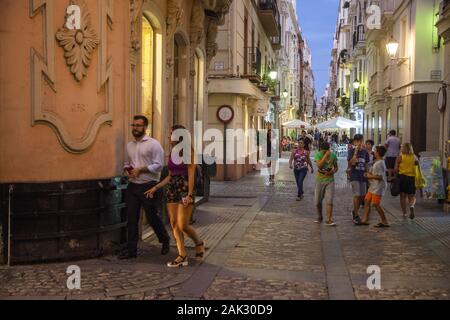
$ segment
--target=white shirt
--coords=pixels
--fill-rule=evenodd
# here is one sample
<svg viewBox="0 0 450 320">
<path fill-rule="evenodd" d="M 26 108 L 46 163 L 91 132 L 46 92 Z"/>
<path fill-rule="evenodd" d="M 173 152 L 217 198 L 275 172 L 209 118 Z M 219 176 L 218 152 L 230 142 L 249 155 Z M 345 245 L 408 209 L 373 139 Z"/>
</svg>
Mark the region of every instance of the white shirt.
<svg viewBox="0 0 450 320">
<path fill-rule="evenodd" d="M 126 159 L 124 164 L 124 168 L 130 167 L 130 166 L 136 169 L 139 168 L 147 167 L 150 173 L 141 173 L 137 178 L 133 179 L 130 178 L 130 182 L 137 184 L 145 184 L 154 181 L 159 182 L 161 176 L 161 172 L 163 168 L 164 151 L 160 143 L 156 140 L 146 135 L 141 141 L 133 141 L 128 143 Z"/>
<path fill-rule="evenodd" d="M 380 160 L 375 162 L 371 170 L 372 175 L 381 176 L 383 180 L 370 179 L 369 182 L 369 191 L 373 194 L 383 196 L 387 187 L 386 168 L 384 160 Z"/>
</svg>

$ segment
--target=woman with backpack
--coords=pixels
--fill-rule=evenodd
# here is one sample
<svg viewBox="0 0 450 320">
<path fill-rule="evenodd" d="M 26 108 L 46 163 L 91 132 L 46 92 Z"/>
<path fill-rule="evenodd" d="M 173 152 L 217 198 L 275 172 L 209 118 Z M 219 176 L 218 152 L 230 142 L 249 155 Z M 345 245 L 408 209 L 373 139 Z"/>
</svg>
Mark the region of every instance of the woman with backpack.
<svg viewBox="0 0 450 320">
<path fill-rule="evenodd" d="M 300 139 L 296 148 L 292 151 L 289 162 L 289 167 L 294 170 L 294 173 L 298 189 L 297 201 L 302 201 L 304 193 L 303 186 L 304 181 L 308 172 L 308 166 L 313 174 L 313 167 L 310 158 L 310 151 L 306 150 L 305 145 L 305 141 L 302 139 Z"/>
</svg>

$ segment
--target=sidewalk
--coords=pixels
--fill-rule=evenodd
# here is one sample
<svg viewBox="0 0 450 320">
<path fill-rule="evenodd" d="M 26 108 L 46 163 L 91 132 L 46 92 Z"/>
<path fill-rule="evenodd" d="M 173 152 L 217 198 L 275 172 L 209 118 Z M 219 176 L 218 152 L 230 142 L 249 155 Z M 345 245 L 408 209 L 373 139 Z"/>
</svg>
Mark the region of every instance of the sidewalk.
<svg viewBox="0 0 450 320">
<path fill-rule="evenodd" d="M 283 159 L 274 186 L 267 185 L 265 177 L 256 172 L 236 182 L 212 182 L 211 201 L 203 205 L 196 212 L 196 228 L 205 240 L 208 249 L 204 263 L 198 265 L 192 259 L 189 267 L 175 270 L 166 268 L 165 263 L 177 256 L 173 242 L 170 255 L 165 257 L 159 255 L 160 246 L 153 237 L 141 244 L 143 253 L 136 261 L 124 262 L 111 257 L 80 262 L 14 267 L 0 267 L 0 298 L 107 299 L 356 299 L 450 299 L 450 257 L 448 215 L 433 209 L 430 204 L 417 205 L 417 218 L 412 221 L 402 219 L 397 198 L 385 197 L 384 202 L 392 228 L 380 230 L 372 227 L 354 226 L 351 220 L 351 194 L 345 175 L 345 163 L 341 162 L 340 171 L 336 178 L 336 193 L 334 219 L 338 224 L 335 229 L 315 224 L 314 191 L 314 177 L 309 174 L 305 182 L 306 195 L 303 201 L 297 202 L 294 177 L 287 165 L 287 159 Z M 66 287 L 66 267 L 73 264 L 80 265 L 82 272 L 82 291 L 68 291 Z M 381 270 L 381 290 L 372 291 L 367 288 L 367 267 L 377 265 Z M 189 256 L 195 256 L 192 242 L 188 242 Z M 372 226 L 379 220 L 374 211 L 371 217 Z"/>
</svg>

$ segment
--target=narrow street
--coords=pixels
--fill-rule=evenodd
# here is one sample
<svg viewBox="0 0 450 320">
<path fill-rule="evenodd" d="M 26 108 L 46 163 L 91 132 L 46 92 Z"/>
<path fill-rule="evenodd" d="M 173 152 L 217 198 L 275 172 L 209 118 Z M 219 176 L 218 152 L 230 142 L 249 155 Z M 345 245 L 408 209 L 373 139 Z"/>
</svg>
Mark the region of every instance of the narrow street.
<svg viewBox="0 0 450 320">
<path fill-rule="evenodd" d="M 112 256 L 80 262 L 11 267 L 0 266 L 0 299 L 139 299 L 338 299 L 450 299 L 450 217 L 433 204 L 419 202 L 417 206 L 417 220 L 402 220 L 397 199 L 386 196 L 384 203 L 392 227 L 388 229 L 372 228 L 379 217 L 373 211 L 370 227 L 355 227 L 350 220 L 351 195 L 344 173 L 345 164 L 342 160 L 337 182 L 334 217 L 338 227 L 332 228 L 314 223 L 315 213 L 313 200 L 314 176 L 308 175 L 306 182 L 306 193 L 303 201 L 297 203 L 294 178 L 289 169 L 285 154 L 274 186 L 266 186 L 264 177 L 254 174 L 235 182 L 213 182 L 211 201 L 199 207 L 196 212 L 196 226 L 206 242 L 208 250 L 204 263 L 198 264 L 192 258 L 190 267 L 174 270 L 167 269 L 164 263 L 176 256 L 174 244 L 168 257 L 159 256 L 160 247 L 152 236 L 141 245 L 141 256 L 136 260 L 124 263 Z M 81 269 L 81 290 L 68 291 L 66 270 L 69 265 L 78 265 Z M 381 268 L 381 290 L 368 290 L 366 283 L 368 277 L 367 268 L 375 264 Z M 190 256 L 194 256 L 193 244 L 189 242 Z"/>
</svg>

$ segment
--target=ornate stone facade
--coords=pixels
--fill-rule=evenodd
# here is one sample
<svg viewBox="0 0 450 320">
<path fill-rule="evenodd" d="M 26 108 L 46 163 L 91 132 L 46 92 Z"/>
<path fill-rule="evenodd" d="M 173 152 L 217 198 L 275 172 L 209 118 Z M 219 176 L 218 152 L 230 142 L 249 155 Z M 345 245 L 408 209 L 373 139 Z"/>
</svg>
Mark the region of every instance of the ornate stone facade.
<svg viewBox="0 0 450 320">
<path fill-rule="evenodd" d="M 99 38 L 96 32 L 93 28 L 89 11 L 84 0 L 77 0 L 73 3 L 81 8 L 81 29 L 69 29 L 65 26 L 55 34 L 60 46 L 64 49 L 64 55 L 67 64 L 76 81 L 80 82 L 87 74 L 87 70 L 91 63 L 93 51 L 96 49 L 100 42 Z"/>
</svg>

